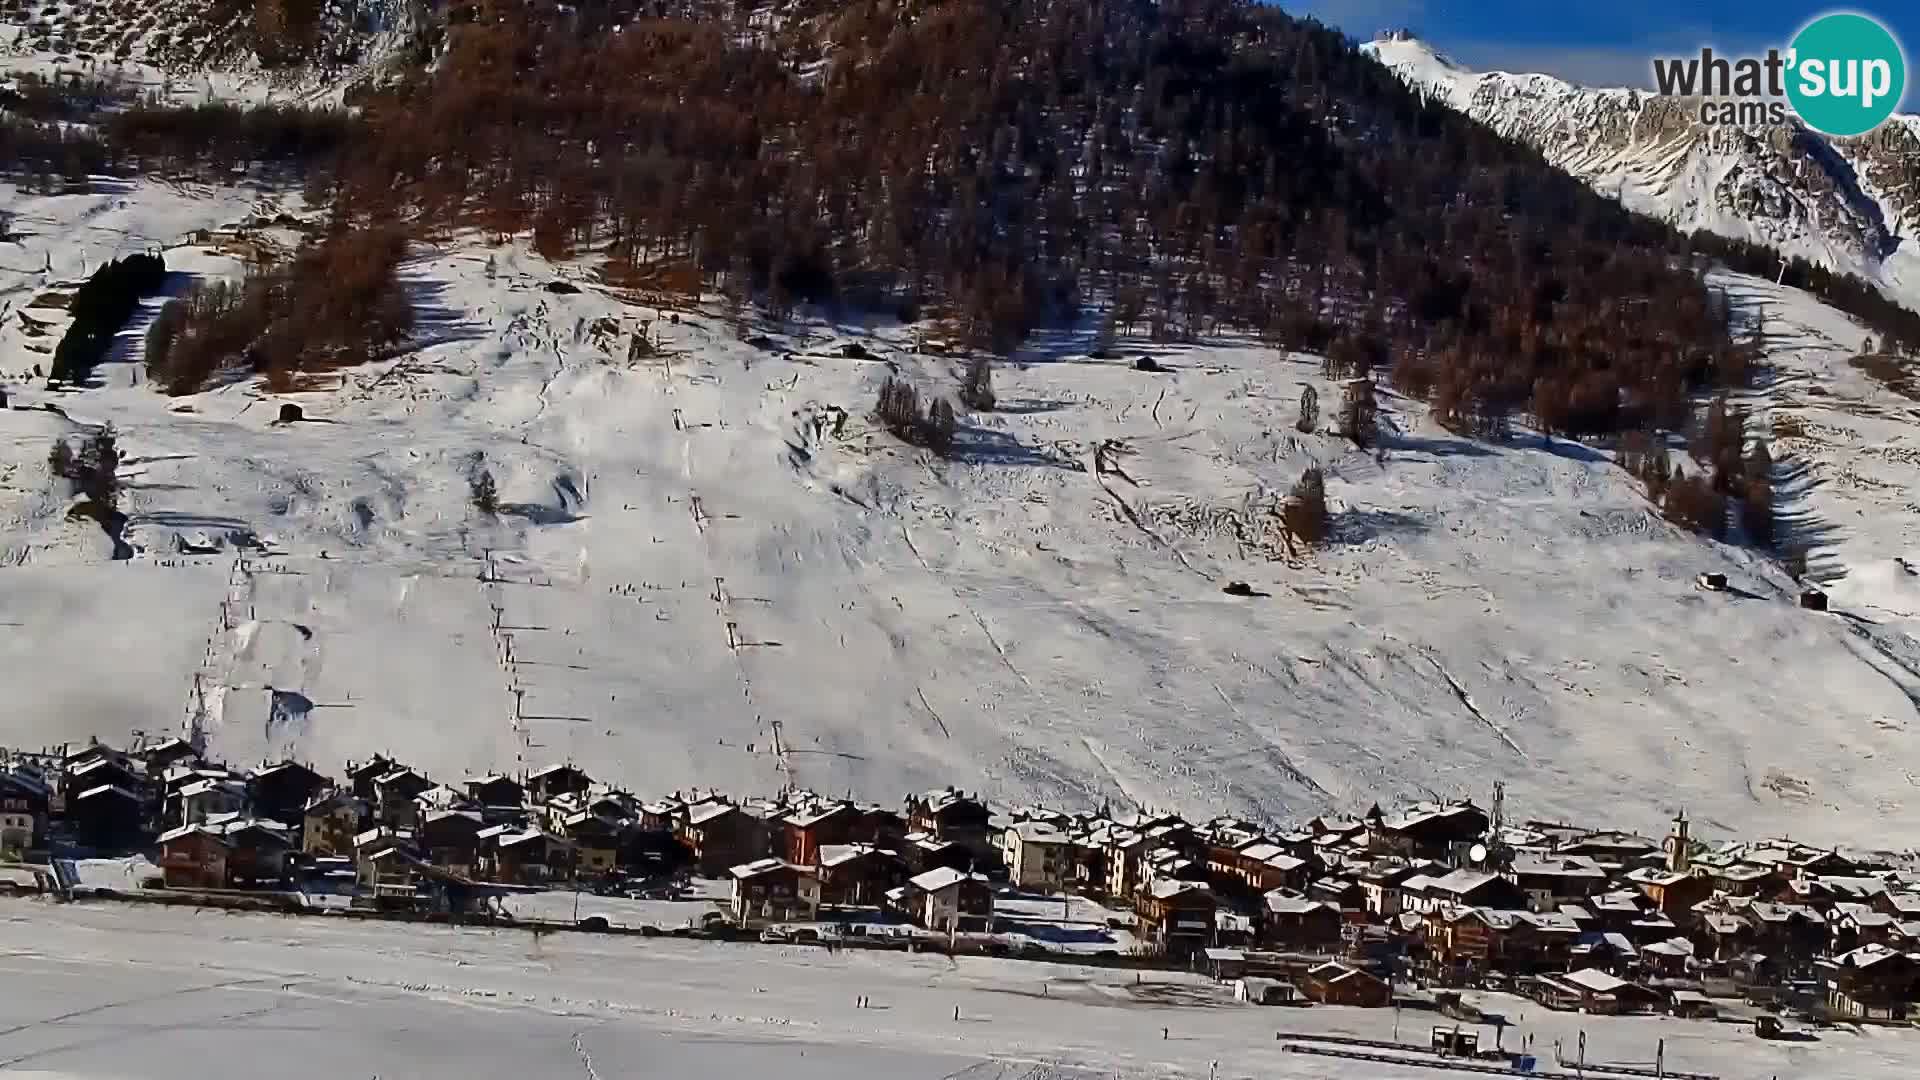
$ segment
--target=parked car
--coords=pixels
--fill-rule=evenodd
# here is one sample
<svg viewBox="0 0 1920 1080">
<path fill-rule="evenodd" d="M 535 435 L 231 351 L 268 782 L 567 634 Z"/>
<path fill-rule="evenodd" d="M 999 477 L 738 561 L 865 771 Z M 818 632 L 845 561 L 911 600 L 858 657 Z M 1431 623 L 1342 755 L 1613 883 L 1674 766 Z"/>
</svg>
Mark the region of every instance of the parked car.
<svg viewBox="0 0 1920 1080">
<path fill-rule="evenodd" d="M 790 940 L 786 932 L 779 929 L 768 929 L 761 932 L 759 940 L 763 943 L 774 944 L 784 944 Z"/>
</svg>

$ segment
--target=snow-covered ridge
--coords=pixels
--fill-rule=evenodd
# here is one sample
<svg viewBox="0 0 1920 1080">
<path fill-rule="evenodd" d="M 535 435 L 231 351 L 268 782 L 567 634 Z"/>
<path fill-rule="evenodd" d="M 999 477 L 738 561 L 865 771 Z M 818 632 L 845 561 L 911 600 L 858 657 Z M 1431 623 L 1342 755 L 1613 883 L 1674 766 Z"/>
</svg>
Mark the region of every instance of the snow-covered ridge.
<svg viewBox="0 0 1920 1080">
<path fill-rule="evenodd" d="M 1920 159 L 1920 118 L 1901 115 L 1870 137 L 1831 139 L 1792 121 L 1782 126 L 1702 125 L 1692 103 L 1636 89 L 1580 87 L 1547 74 L 1474 73 L 1419 39 L 1396 34 L 1361 46 L 1414 87 L 1503 133 L 1533 145 L 1553 163 L 1627 206 L 1688 230 L 1699 229 L 1777 246 L 1782 252 L 1865 277 L 1908 306 L 1920 307 L 1920 257 L 1904 239 L 1920 228 L 1920 193 L 1907 181 L 1914 161 Z"/>
</svg>

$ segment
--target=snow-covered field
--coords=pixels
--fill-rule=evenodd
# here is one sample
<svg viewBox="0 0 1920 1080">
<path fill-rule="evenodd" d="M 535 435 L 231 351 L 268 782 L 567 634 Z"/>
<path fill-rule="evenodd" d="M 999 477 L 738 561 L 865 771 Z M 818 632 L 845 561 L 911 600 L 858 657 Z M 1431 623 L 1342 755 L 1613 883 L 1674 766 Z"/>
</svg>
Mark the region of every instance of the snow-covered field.
<svg viewBox="0 0 1920 1080">
<path fill-rule="evenodd" d="M 1427 795 L 1488 797 L 1493 779 L 1508 780 L 1510 813 L 1655 828 L 1683 807 L 1708 835 L 1789 830 L 1796 838 L 1902 846 L 1920 819 L 1920 776 L 1901 732 L 1919 722 L 1920 660 L 1878 585 L 1851 592 L 1845 574 L 1880 575 L 1910 548 L 1913 506 L 1833 479 L 1803 495 L 1843 614 L 1801 612 L 1786 576 L 1760 557 L 1677 534 L 1598 451 L 1529 437 L 1490 447 L 1439 431 L 1418 404 L 1385 395 L 1395 434 L 1380 457 L 1292 428 L 1302 387 L 1319 389 L 1324 429 L 1339 396 L 1314 360 L 1232 341 L 1198 349 L 1126 343 L 1124 359 L 1091 361 L 1086 338 L 1049 336 L 996 372 L 1001 411 L 968 417 L 953 462 L 901 447 L 865 419 L 881 380 L 895 369 L 927 392 L 950 393 L 958 362 L 911 352 L 914 328 L 809 323 L 759 349 L 740 342 L 718 307 L 672 320 L 516 248 L 467 242 L 421 251 L 405 271 L 422 309 L 421 350 L 296 399 L 315 422 L 276 426 L 278 402 L 245 384 L 173 401 L 136 382 L 140 327 L 130 329 L 99 390 L 52 394 L 36 382 L 10 379 L 0 425 L 0 681 L 10 692 L 4 742 L 19 745 L 181 728 L 204 692 L 212 749 L 242 763 L 290 752 L 326 767 L 385 750 L 445 778 L 566 758 L 646 794 L 711 784 L 742 794 L 780 786 L 773 723 L 798 784 L 880 800 L 950 782 L 1008 801 L 1234 812 L 1279 820 Z M 156 242 L 188 273 L 234 273 L 229 255 L 179 244 L 189 231 L 298 205 L 246 191 L 204 197 L 142 183 L 80 197 L 0 196 L 31 234 L 0 253 L 0 354 L 19 372 L 59 338 L 64 312 L 30 308 L 49 328 L 30 338 L 16 312 L 110 256 Z M 1882 392 L 1843 364 L 1851 326 L 1796 293 L 1765 297 L 1788 375 L 1770 392 L 1779 408 L 1835 411 Z M 43 464 L 52 438 L 109 419 L 120 428 L 133 560 L 117 562 L 97 527 L 68 521 Z M 1326 466 L 1339 535 L 1329 548 L 1289 559 L 1270 541 L 1265 508 L 1312 462 Z M 1910 486 L 1903 412 L 1874 428 L 1876 480 Z M 498 479 L 505 511 L 489 522 L 469 506 L 469 481 L 484 467 Z M 1094 474 L 1093 447 L 1118 439 L 1117 473 Z M 1703 594 L 1693 577 L 1724 570 L 1740 593 Z M 629 364 L 629 340 L 645 325 L 657 352 Z M 1132 355 L 1152 351 L 1168 372 L 1134 371 Z M 1823 469 L 1851 469 L 1833 449 L 1813 448 Z M 1223 595 L 1236 580 L 1267 596 Z"/>
<path fill-rule="evenodd" d="M 1288 1054 L 1275 1031 L 1424 1041 L 1432 1014 L 1335 1008 L 1289 1009 L 1236 1004 L 1227 988 L 1190 975 L 1130 972 L 1010 961 L 565 935 L 435 928 L 0 900 L 0 1071 L 52 1078 L 220 1078 L 258 1075 L 264 1061 L 289 1078 L 359 1076 L 456 1077 L 748 1075 L 778 1069 L 784 1076 L 886 1080 L 1078 1080 L 1105 1077 L 1409 1078 L 1447 1073 Z M 1663 1039 L 1667 1067 L 1741 1080 L 1779 1076 L 1885 1080 L 1912 1075 L 1920 1044 L 1913 1032 L 1829 1029 L 1810 1042 L 1763 1043 L 1742 1026 L 1653 1018 L 1601 1018 L 1549 1013 L 1522 999 L 1488 995 L 1479 1004 L 1513 1021 L 1503 1040 L 1511 1048 L 1529 1037 L 1543 1058 L 1559 1040 L 1569 1055 L 1584 1031 L 1589 1062 L 1651 1064 Z"/>
</svg>

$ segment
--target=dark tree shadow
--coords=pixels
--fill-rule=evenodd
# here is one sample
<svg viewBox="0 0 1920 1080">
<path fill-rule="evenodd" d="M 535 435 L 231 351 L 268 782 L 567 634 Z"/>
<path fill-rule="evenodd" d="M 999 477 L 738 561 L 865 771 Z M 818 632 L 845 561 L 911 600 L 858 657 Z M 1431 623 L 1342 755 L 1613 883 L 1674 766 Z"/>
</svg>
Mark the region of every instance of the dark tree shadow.
<svg viewBox="0 0 1920 1080">
<path fill-rule="evenodd" d="M 1402 512 L 1376 508 L 1348 509 L 1332 517 L 1330 541 L 1341 544 L 1359 544 L 1378 539 L 1419 535 L 1430 531 L 1431 525 L 1423 519 Z"/>
<path fill-rule="evenodd" d="M 1383 434 L 1382 447 L 1393 452 L 1425 453 L 1436 458 L 1460 457 L 1481 458 L 1494 456 L 1496 451 L 1479 443 L 1460 437 L 1431 437 L 1399 433 Z"/>
<path fill-rule="evenodd" d="M 1070 457 L 1054 449 L 1023 444 L 1011 434 L 991 429 L 969 427 L 958 430 L 948 459 L 967 464 L 1058 468 L 1073 471 L 1076 466 Z"/>
<path fill-rule="evenodd" d="M 403 265 L 396 277 L 405 291 L 414 314 L 413 330 L 404 347 L 410 352 L 437 345 L 478 339 L 485 336 L 485 327 L 469 318 L 463 311 L 445 303 L 449 283 L 426 275 L 419 268 L 419 261 Z"/>
<path fill-rule="evenodd" d="M 1067 400 L 1046 400 L 1037 399 L 1024 401 L 999 401 L 992 411 L 1012 415 L 1029 415 L 1064 411 L 1073 407 L 1075 403 Z"/>
<path fill-rule="evenodd" d="M 1818 514 L 1809 503 L 1809 496 L 1824 484 L 1805 460 L 1790 458 L 1775 463 L 1773 475 L 1775 548 L 1783 552 L 1799 549 L 1808 553 L 1804 581 L 1824 586 L 1845 577 L 1845 569 L 1832 552 L 1846 534 L 1842 528 Z"/>
<path fill-rule="evenodd" d="M 584 519 L 586 515 L 579 514 L 569 509 L 530 503 L 504 503 L 499 508 L 500 514 L 523 518 L 536 525 L 559 525 L 575 523 Z"/>
</svg>

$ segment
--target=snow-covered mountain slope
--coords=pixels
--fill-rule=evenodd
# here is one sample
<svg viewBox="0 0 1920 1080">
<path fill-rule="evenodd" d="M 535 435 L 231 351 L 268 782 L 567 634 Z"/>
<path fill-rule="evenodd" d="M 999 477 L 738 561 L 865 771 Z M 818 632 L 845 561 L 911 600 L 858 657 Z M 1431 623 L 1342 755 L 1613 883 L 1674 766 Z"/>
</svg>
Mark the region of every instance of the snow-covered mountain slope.
<svg viewBox="0 0 1920 1080">
<path fill-rule="evenodd" d="M 1302 387 L 1336 398 L 1317 361 L 1233 342 L 1196 349 L 1129 345 L 1129 357 L 1090 360 L 1087 340 L 1047 337 L 997 373 L 1002 410 L 968 417 L 952 462 L 900 447 L 865 414 L 893 371 L 933 392 L 951 388 L 957 362 L 912 350 L 918 326 L 765 327 L 773 348 L 746 345 L 716 306 L 675 312 L 629 301 L 517 248 L 470 239 L 420 250 L 405 271 L 421 311 L 422 349 L 350 374 L 338 388 L 298 395 L 310 423 L 279 425 L 277 402 L 249 383 L 181 399 L 157 395 L 137 378 L 143 317 L 126 334 L 101 390 L 55 394 L 20 376 L 61 332 L 59 296 L 107 257 L 158 243 L 185 273 L 234 273 L 237 244 L 190 231 L 250 218 L 270 241 L 281 205 L 258 195 L 103 184 L 90 194 L 0 198 L 26 235 L 4 255 L 0 353 L 12 359 L 0 418 L 0 682 L 8 688 L 7 744 L 179 729 L 196 713 L 218 751 L 240 762 L 290 752 L 335 769 L 344 758 L 394 753 L 441 775 L 567 758 L 645 792 L 710 784 L 767 792 L 785 781 L 883 799 L 945 782 L 983 789 L 991 797 L 1089 805 L 1110 801 L 1281 818 L 1437 793 L 1485 796 L 1497 777 L 1518 814 L 1658 826 L 1683 806 L 1712 830 L 1899 844 L 1920 823 L 1920 778 L 1903 733 L 1920 722 L 1920 654 L 1876 587 L 1842 595 L 1836 615 L 1803 612 L 1769 561 L 1675 532 L 1602 456 L 1576 444 L 1472 444 L 1438 431 L 1422 407 L 1388 395 L 1396 435 L 1379 456 L 1292 428 Z M 1822 481 L 1791 509 L 1841 529 L 1815 556 L 1824 573 L 1895 565 L 1915 510 L 1881 487 L 1854 487 L 1869 444 L 1874 483 L 1912 485 L 1902 446 L 1912 436 L 1839 358 L 1857 345 L 1858 329 L 1801 295 L 1735 280 L 1765 302 L 1788 376 L 1770 404 L 1802 414 Z M 53 438 L 111 420 L 121 432 L 130 560 L 94 524 L 67 520 L 44 463 Z M 1290 558 L 1268 538 L 1272 498 L 1314 463 L 1324 464 L 1337 538 L 1309 556 Z M 506 506 L 490 521 L 470 506 L 470 479 L 488 469 Z M 1700 572 L 1729 573 L 1737 592 L 1697 591 Z M 1833 435 L 1840 413 L 1886 426 Z M 1131 354 L 1152 351 L 1169 371 L 1134 371 Z M 629 362 L 632 337 L 644 329 L 656 352 Z M 1108 439 L 1117 471 L 1096 471 L 1094 449 Z"/>
<path fill-rule="evenodd" d="M 1417 38 L 1387 36 L 1361 46 L 1411 85 L 1430 91 L 1436 99 L 1540 150 L 1549 161 L 1631 208 L 1688 230 L 1700 229 L 1775 246 L 1784 252 L 1876 281 L 1894 298 L 1920 308 L 1920 257 L 1910 239 L 1920 227 L 1920 189 L 1913 184 L 1920 161 L 1920 118 L 1899 116 L 1875 134 L 1859 139 L 1830 139 L 1793 121 L 1784 126 L 1705 126 L 1698 121 L 1698 101 L 1663 97 L 1643 90 L 1584 88 L 1544 74 L 1473 73 Z"/>
<path fill-rule="evenodd" d="M 425 18 L 426 7 L 415 0 L 147 0 L 58 0 L 30 3 L 0 3 L 0 51 L 9 71 L 115 79 L 134 92 L 178 102 L 197 100 L 338 102 L 356 82 L 380 71 L 401 53 Z"/>
</svg>

